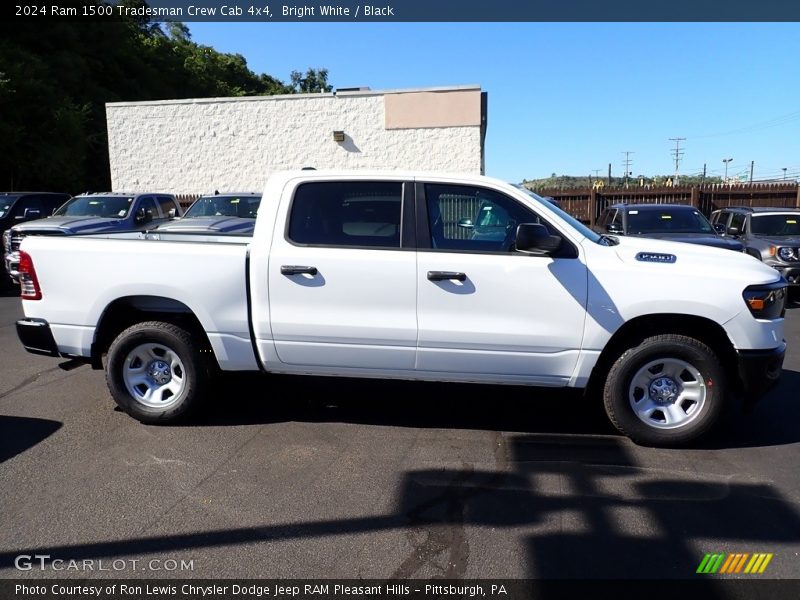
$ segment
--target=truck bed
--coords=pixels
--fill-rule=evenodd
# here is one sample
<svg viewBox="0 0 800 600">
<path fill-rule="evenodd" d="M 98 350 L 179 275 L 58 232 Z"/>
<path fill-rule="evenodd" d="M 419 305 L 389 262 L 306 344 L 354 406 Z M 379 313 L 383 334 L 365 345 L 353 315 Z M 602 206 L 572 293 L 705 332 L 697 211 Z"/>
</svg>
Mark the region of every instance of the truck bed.
<svg viewBox="0 0 800 600">
<path fill-rule="evenodd" d="M 207 334 L 221 367 L 227 370 L 253 370 L 258 369 L 249 332 L 247 293 L 247 261 L 250 237 L 239 236 L 146 232 L 79 236 L 31 236 L 23 240 L 21 250 L 31 253 L 42 288 L 42 300 L 23 301 L 27 317 L 46 319 L 50 324 L 54 338 L 64 353 L 89 357 L 95 329 L 107 307 L 116 302 L 125 301 L 159 307 L 160 299 L 173 299 L 163 305 L 168 312 L 175 301 L 182 303 L 197 317 Z M 71 297 L 65 302 L 65 293 Z"/>
</svg>

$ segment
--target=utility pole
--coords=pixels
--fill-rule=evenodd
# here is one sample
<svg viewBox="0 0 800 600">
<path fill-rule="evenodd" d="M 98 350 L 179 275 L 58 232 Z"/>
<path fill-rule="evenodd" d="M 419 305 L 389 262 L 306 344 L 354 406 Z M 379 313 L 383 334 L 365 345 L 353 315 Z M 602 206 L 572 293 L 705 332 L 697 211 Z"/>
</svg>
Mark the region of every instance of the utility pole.
<svg viewBox="0 0 800 600">
<path fill-rule="evenodd" d="M 674 184 L 676 187 L 679 183 L 679 168 L 680 162 L 684 153 L 680 148 L 680 143 L 686 140 L 686 138 L 668 138 L 676 143 L 676 148 L 672 152 L 675 162 L 675 175 Z"/>
<path fill-rule="evenodd" d="M 624 186 L 627 187 L 628 185 L 628 178 L 631 173 L 630 168 L 631 162 L 632 164 L 632 159 L 630 159 L 630 155 L 634 153 L 630 151 L 626 151 L 622 153 L 626 156 L 623 162 L 624 168 Z"/>
<path fill-rule="evenodd" d="M 750 174 L 749 183 L 752 184 L 753 182 L 753 175 L 754 165 L 754 161 L 751 160 L 750 170 Z"/>
<path fill-rule="evenodd" d="M 704 163 L 703 174 L 702 179 L 702 183 L 704 183 L 707 173 L 707 165 L 708 164 Z"/>
<path fill-rule="evenodd" d="M 608 165 L 608 174 L 607 185 L 610 186 L 611 186 L 612 174 L 612 166 L 610 162 Z"/>
<path fill-rule="evenodd" d="M 784 182 L 786 179 L 786 175 L 787 169 L 785 166 L 784 168 L 782 168 L 783 174 L 783 178 Z"/>
</svg>

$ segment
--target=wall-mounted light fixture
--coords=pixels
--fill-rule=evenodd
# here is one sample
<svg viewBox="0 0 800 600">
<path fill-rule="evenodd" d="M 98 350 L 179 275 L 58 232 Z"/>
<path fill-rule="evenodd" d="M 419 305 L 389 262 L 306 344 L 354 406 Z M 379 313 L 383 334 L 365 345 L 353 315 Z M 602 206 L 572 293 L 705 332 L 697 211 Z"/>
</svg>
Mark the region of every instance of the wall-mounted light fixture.
<svg viewBox="0 0 800 600">
<path fill-rule="evenodd" d="M 336 142 L 344 142 L 345 140 L 345 135 L 344 131 L 338 130 L 334 130 L 333 133 L 333 140 Z"/>
</svg>

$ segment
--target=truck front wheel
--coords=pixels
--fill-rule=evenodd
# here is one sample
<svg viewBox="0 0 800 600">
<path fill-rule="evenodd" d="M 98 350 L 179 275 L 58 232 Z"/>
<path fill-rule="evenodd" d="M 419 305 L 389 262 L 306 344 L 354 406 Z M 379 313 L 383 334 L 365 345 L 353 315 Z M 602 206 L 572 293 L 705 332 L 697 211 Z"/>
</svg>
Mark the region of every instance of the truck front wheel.
<svg viewBox="0 0 800 600">
<path fill-rule="evenodd" d="M 199 350 L 199 344 L 193 343 L 191 334 L 182 328 L 170 323 L 151 321 L 136 324 L 121 332 L 108 349 L 106 372 L 107 385 L 114 399 L 121 409 L 143 423 L 164 424 L 176 422 L 184 418 L 199 404 L 202 391 L 207 387 L 208 373 Z"/>
<path fill-rule="evenodd" d="M 608 417 L 618 430 L 640 444 L 656 446 L 681 445 L 697 439 L 711 429 L 720 415 L 724 394 L 723 370 L 718 357 L 712 349 L 697 339 L 680 335 L 658 335 L 643 340 L 640 344 L 625 351 L 615 362 L 609 372 L 604 388 L 603 398 Z"/>
</svg>

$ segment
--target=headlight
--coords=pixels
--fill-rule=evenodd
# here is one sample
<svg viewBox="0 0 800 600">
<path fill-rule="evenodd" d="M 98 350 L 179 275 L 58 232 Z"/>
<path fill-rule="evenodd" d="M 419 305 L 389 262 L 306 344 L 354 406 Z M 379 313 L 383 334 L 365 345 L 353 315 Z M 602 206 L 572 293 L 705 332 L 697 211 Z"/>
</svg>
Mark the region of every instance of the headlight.
<svg viewBox="0 0 800 600">
<path fill-rule="evenodd" d="M 743 298 L 751 313 L 756 318 L 769 320 L 783 317 L 785 312 L 785 306 L 787 294 L 787 281 L 782 278 L 778 281 L 770 284 L 758 285 L 753 285 L 746 288 L 743 293 Z"/>
<path fill-rule="evenodd" d="M 795 248 L 789 247 L 782 247 L 777 251 L 778 257 L 782 260 L 787 261 L 796 261 L 798 256 Z"/>
</svg>

